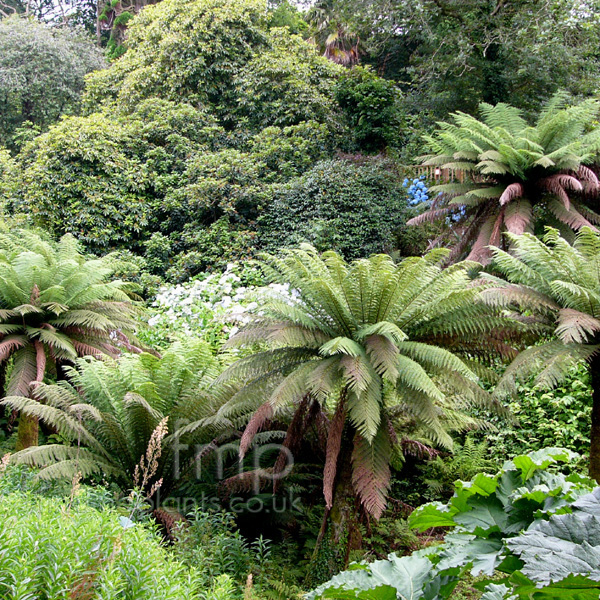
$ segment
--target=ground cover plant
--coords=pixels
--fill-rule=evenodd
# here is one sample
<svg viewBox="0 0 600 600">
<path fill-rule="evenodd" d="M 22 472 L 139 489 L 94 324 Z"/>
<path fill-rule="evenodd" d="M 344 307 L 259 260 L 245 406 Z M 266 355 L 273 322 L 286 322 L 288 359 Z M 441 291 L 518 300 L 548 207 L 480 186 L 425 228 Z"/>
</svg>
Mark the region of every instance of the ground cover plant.
<svg viewBox="0 0 600 600">
<path fill-rule="evenodd" d="M 0 592 L 4 598 L 11 599 L 30 597 L 45 599 L 97 598 L 108 599 L 122 598 L 139 600 L 159 597 L 167 599 L 194 599 L 209 598 L 229 600 L 233 587 L 226 577 L 216 578 L 207 588 L 202 584 L 201 573 L 176 561 L 162 545 L 160 540 L 152 530 L 140 524 L 124 527 L 119 512 L 112 508 L 97 509 L 82 503 L 71 504 L 68 499 L 52 499 L 25 493 L 13 493 L 0 496 L 0 513 L 2 517 L 2 571 L 0 575 Z"/>
</svg>

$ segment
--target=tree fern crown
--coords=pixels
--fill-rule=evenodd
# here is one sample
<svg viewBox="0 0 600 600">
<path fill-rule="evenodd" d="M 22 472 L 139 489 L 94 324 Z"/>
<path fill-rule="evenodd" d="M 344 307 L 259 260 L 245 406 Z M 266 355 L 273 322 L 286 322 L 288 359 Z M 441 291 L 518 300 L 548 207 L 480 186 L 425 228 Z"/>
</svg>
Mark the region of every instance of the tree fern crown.
<svg viewBox="0 0 600 600">
<path fill-rule="evenodd" d="M 0 363 L 13 357 L 13 367 L 7 390 L 9 394 L 28 396 L 31 382 L 42 382 L 48 366 L 54 368 L 59 364 L 69 363 L 79 356 L 117 355 L 125 348 L 132 348 L 136 326 L 134 317 L 135 307 L 131 300 L 129 285 L 121 281 L 108 279 L 113 271 L 104 260 L 84 258 L 75 239 L 67 235 L 57 244 L 47 242 L 31 232 L 21 231 L 13 235 L 0 235 Z"/>
<path fill-rule="evenodd" d="M 250 446 L 254 434 L 278 413 L 293 413 L 306 403 L 317 403 L 331 421 L 328 454 L 329 467 L 337 462 L 330 457 L 341 450 L 333 438 L 352 435 L 353 485 L 368 513 L 381 514 L 389 481 L 389 461 L 400 436 L 419 435 L 431 444 L 451 446 L 450 430 L 476 423 L 460 410 L 468 405 L 490 401 L 478 382 L 478 360 L 491 353 L 509 351 L 502 338 L 507 322 L 478 300 L 481 289 L 469 277 L 475 263 L 462 263 L 443 270 L 440 264 L 448 255 L 438 249 L 421 258 L 408 258 L 397 264 L 386 254 L 346 263 L 336 252 L 317 253 L 310 245 L 299 249 L 286 251 L 281 257 L 265 256 L 263 267 L 270 280 L 287 286 L 287 294 L 267 296 L 249 323 L 228 342 L 230 347 L 248 347 L 251 353 L 230 366 L 218 380 L 230 394 L 221 411 L 231 411 L 242 405 L 252 417 L 242 440 L 242 453 Z M 325 466 L 325 497 L 336 471 Z"/>
<path fill-rule="evenodd" d="M 566 233 L 586 226 L 595 229 L 600 223 L 600 216 L 589 207 L 595 204 L 600 187 L 597 175 L 586 165 L 596 160 L 600 141 L 600 128 L 591 126 L 600 112 L 600 102 L 590 100 L 568 107 L 565 94 L 557 94 L 543 110 L 534 126 L 528 124 L 517 108 L 501 103 L 494 106 L 484 103 L 480 105 L 481 120 L 460 112 L 452 115 L 453 123 L 438 123 L 438 131 L 426 138 L 431 154 L 422 157 L 422 164 L 460 172 L 464 178 L 463 183 L 445 183 L 431 188 L 438 194 L 427 211 L 411 221 L 415 224 L 443 218 L 456 231 L 459 241 L 455 243 L 450 259 L 455 260 L 467 253 L 469 259 L 488 262 L 491 256 L 489 246 L 501 246 L 503 231 L 519 234 L 532 230 L 536 220 L 541 219 Z"/>
<path fill-rule="evenodd" d="M 498 394 L 516 392 L 515 380 L 536 376 L 538 384 L 543 387 L 551 387 L 560 381 L 575 361 L 589 359 L 600 351 L 600 234 L 585 226 L 577 235 L 572 246 L 554 228 L 547 228 L 542 240 L 528 233 L 519 236 L 507 233 L 511 246 L 511 254 L 499 248 L 493 248 L 493 265 L 506 279 L 487 274 L 481 277 L 490 285 L 482 294 L 484 301 L 493 306 L 520 312 L 545 335 L 545 342 L 535 345 L 521 353 L 507 370 L 496 389 Z"/>
</svg>

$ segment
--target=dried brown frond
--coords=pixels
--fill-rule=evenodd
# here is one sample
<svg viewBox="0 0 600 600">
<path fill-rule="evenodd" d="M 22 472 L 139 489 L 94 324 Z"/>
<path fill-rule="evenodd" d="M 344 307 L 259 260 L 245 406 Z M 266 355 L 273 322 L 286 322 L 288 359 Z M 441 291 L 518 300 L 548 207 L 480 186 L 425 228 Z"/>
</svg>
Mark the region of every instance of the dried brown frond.
<svg viewBox="0 0 600 600">
<path fill-rule="evenodd" d="M 386 428 L 380 428 L 372 442 L 370 443 L 357 433 L 354 439 L 354 447 L 352 455 L 352 483 L 361 503 L 368 514 L 376 519 L 381 518 L 387 503 L 387 495 L 391 478 L 391 473 L 389 465 L 391 454 L 391 446 Z"/>
<path fill-rule="evenodd" d="M 147 449 L 145 455 L 142 455 L 139 462 L 136 466 L 134 472 L 134 484 L 135 488 L 146 491 L 147 498 L 151 498 L 162 484 L 162 478 L 152 484 L 148 490 L 148 485 L 158 470 L 159 461 L 162 451 L 162 441 L 168 434 L 168 417 L 164 417 L 151 434 Z"/>
<path fill-rule="evenodd" d="M 223 480 L 219 485 L 219 489 L 225 499 L 227 499 L 234 493 L 249 493 L 251 492 L 258 493 L 269 486 L 272 480 L 273 468 L 262 468 L 249 471 L 243 472 Z"/>
<path fill-rule="evenodd" d="M 346 415 L 346 405 L 345 398 L 342 398 L 338 404 L 329 428 L 323 479 L 323 490 L 327 508 L 330 509 L 333 504 L 333 492 L 335 480 L 337 472 L 337 465 L 342 439 Z"/>
<path fill-rule="evenodd" d="M 239 453 L 240 459 L 244 457 L 250 447 L 255 436 L 273 416 L 273 408 L 270 402 L 268 400 L 258 408 L 251 418 L 245 429 L 240 442 Z"/>
</svg>

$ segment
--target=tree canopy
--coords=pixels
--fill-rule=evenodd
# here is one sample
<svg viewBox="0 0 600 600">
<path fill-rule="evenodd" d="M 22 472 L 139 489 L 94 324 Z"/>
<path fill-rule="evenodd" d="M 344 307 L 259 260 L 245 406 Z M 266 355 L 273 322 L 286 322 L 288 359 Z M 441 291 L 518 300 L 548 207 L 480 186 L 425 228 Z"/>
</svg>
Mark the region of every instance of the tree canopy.
<svg viewBox="0 0 600 600">
<path fill-rule="evenodd" d="M 24 127 L 33 128 L 33 133 L 45 130 L 52 123 L 58 120 L 60 115 L 78 113 L 86 73 L 107 67 L 101 51 L 79 30 L 51 28 L 32 19 L 18 16 L 0 19 L 0 145 L 15 146 L 19 140 L 18 129 Z"/>
</svg>

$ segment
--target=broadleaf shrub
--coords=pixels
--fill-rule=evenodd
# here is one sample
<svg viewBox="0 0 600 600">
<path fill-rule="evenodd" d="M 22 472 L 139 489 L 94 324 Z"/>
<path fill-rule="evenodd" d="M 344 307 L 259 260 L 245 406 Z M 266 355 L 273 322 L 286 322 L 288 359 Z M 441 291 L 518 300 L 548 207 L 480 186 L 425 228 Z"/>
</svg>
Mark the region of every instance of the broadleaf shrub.
<svg viewBox="0 0 600 600">
<path fill-rule="evenodd" d="M 400 141 L 400 133 L 404 118 L 400 105 L 400 91 L 394 82 L 379 77 L 367 68 L 358 66 L 346 71 L 336 84 L 336 99 L 347 120 L 356 149 L 370 151 L 376 151 L 388 146 L 398 146 Z"/>
<path fill-rule="evenodd" d="M 588 368 L 583 362 L 570 368 L 563 382 L 552 390 L 536 388 L 533 380 L 517 385 L 518 397 L 510 402 L 509 407 L 515 418 L 513 423 L 501 422 L 491 417 L 497 427 L 495 431 L 487 432 L 485 438 L 489 446 L 490 459 L 500 462 L 505 458 L 538 450 L 550 446 L 560 446 L 582 455 L 587 455 L 589 451 L 592 398 Z"/>
<path fill-rule="evenodd" d="M 310 243 L 320 250 L 334 249 L 348 259 L 358 258 L 391 250 L 396 247 L 396 234 L 406 220 L 406 203 L 405 194 L 391 165 L 375 160 L 359 163 L 343 160 L 330 160 L 317 163 L 312 169 L 279 188 L 266 212 L 259 219 L 259 242 L 271 252 L 283 246 L 293 246 L 303 242 Z"/>
<path fill-rule="evenodd" d="M 457 482 L 455 494 L 447 504 L 435 502 L 421 506 L 412 513 L 408 523 L 422 531 L 437 527 L 452 528 L 442 544 L 424 549 L 403 558 L 392 554 L 385 560 L 355 565 L 307 595 L 308 600 L 325 598 L 384 600 L 398 598 L 441 600 L 449 598 L 461 577 L 467 572 L 492 576 L 498 571 L 508 575 L 503 585 L 489 585 L 484 598 L 488 600 L 523 598 L 554 599 L 576 600 L 597 598 L 600 591 L 600 520 L 597 515 L 600 508 L 600 488 L 593 489 L 593 480 L 575 473 L 564 475 L 556 468 L 563 463 L 571 463 L 577 457 L 567 449 L 548 448 L 509 460 L 496 475 L 479 474 L 469 482 Z M 546 558 L 540 560 L 540 553 L 546 553 Z"/>
</svg>

